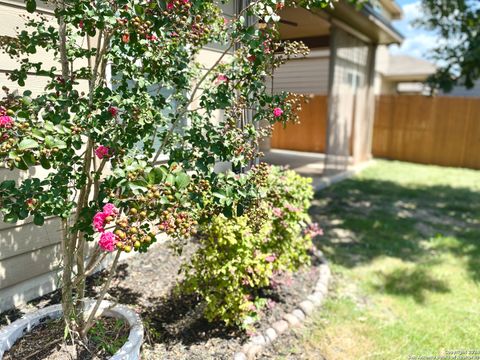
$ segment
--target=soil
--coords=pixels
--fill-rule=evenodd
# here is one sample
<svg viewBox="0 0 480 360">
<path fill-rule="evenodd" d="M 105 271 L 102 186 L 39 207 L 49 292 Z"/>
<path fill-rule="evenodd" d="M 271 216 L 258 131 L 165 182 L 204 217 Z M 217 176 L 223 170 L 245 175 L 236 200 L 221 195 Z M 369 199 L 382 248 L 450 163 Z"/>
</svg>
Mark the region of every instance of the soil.
<svg viewBox="0 0 480 360">
<path fill-rule="evenodd" d="M 274 321 L 281 319 L 283 314 L 292 310 L 310 293 L 318 277 L 317 266 L 320 260 L 312 256 L 312 266 L 306 266 L 294 274 L 285 274 L 275 279 L 274 286 L 270 289 L 265 289 L 263 295 L 270 299 L 269 306 L 263 313 L 254 331 L 247 332 L 227 327 L 221 322 L 208 322 L 202 315 L 202 307 L 199 299 L 194 296 L 182 296 L 174 289 L 180 278 L 178 274 L 181 264 L 187 261 L 198 246 L 191 241 L 183 248 L 183 252 L 180 256 L 173 253 L 166 244 L 160 244 L 150 249 L 148 253 L 133 256 L 120 264 L 106 299 L 129 305 L 141 316 L 145 326 L 145 340 L 142 350 L 142 360 L 185 359 L 191 360 L 210 359 L 231 359 L 234 352 L 239 351 L 245 342 L 258 331 L 267 329 Z M 60 296 L 58 291 L 31 302 L 26 306 L 29 311 L 59 302 Z M 93 297 L 98 292 L 106 274 L 102 272 L 89 278 L 87 282 L 87 295 Z M 14 320 L 22 315 L 27 309 L 15 309 L 0 315 L 0 324 Z M 57 358 L 47 358 L 37 357 L 33 360 L 57 360 Z M 273 354 L 272 359 L 276 358 Z"/>
<path fill-rule="evenodd" d="M 3 360 L 69 360 L 73 359 L 82 360 L 105 360 L 110 358 L 128 339 L 129 329 L 127 324 L 120 320 L 105 317 L 98 319 L 91 331 L 88 343 L 83 343 L 67 341 L 63 341 L 65 325 L 62 319 L 58 320 L 49 320 L 35 327 L 32 331 L 27 333 L 15 343 L 13 347 L 4 355 Z"/>
</svg>

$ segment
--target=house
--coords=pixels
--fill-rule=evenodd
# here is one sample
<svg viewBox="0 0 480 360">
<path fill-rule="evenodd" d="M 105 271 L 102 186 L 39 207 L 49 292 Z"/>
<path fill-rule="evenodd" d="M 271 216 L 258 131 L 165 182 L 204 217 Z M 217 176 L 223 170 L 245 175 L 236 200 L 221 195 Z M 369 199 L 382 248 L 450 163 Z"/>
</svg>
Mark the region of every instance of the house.
<svg viewBox="0 0 480 360">
<path fill-rule="evenodd" d="M 454 87 L 453 88 L 450 92 L 445 92 L 441 91 L 439 95 L 443 96 L 460 97 L 480 97 L 480 79 L 479 79 L 474 82 L 474 84 L 473 88 L 469 89 L 468 89 L 463 85 L 461 84 Z"/>
<path fill-rule="evenodd" d="M 387 47 L 380 47 L 377 52 L 377 75 L 375 81 L 375 93 L 378 95 L 409 94 L 407 95 L 423 94 L 428 95 L 431 91 L 425 83 L 428 77 L 436 72 L 436 66 L 430 62 L 422 59 L 407 55 L 391 55 Z"/>
<path fill-rule="evenodd" d="M 281 149 L 324 154 L 325 162 L 319 172 L 333 172 L 345 170 L 349 164 L 361 162 L 370 158 L 374 112 L 375 81 L 381 76 L 376 65 L 377 51 L 384 51 L 388 45 L 402 43 L 403 37 L 392 25 L 392 20 L 398 19 L 403 15 L 400 8 L 393 0 L 381 0 L 366 2 L 362 8 L 356 8 L 348 2 L 340 0 L 333 9 L 309 11 L 302 9 L 285 9 L 280 13 L 281 19 L 280 33 L 283 39 L 302 40 L 312 50 L 308 58 L 291 60 L 276 70 L 276 75 L 272 86 L 274 91 L 289 91 L 308 95 L 311 101 L 304 106 L 300 114 L 301 124 L 288 124 L 285 129 L 280 125 L 275 126 L 272 137 L 262 144 L 262 149 L 267 152 L 271 149 Z"/>
<path fill-rule="evenodd" d="M 344 0 L 340 0 L 334 8 L 321 11 L 309 11 L 301 9 L 285 8 L 281 14 L 281 36 L 285 39 L 302 40 L 313 50 L 307 59 L 293 60 L 278 69 L 277 78 L 273 83 L 272 91 L 287 90 L 312 95 L 312 102 L 304 110 L 308 115 L 300 126 L 287 129 L 288 137 L 282 140 L 282 129 L 276 128 L 272 140 L 272 146 L 327 153 L 327 168 L 337 170 L 346 167 L 351 160 L 357 162 L 369 159 L 374 106 L 375 55 L 378 46 L 402 42 L 402 36 L 391 26 L 391 20 L 401 16 L 400 8 L 391 0 L 372 0 L 359 10 Z M 30 218 L 13 225 L 0 222 L 0 311 L 7 309 L 54 290 L 58 286 L 60 238 L 60 220 L 51 217 L 42 228 L 35 227 Z M 14 35 L 16 26 L 22 27 L 26 13 L 24 0 L 7 0 L 0 2 L 0 35 Z M 214 64 L 224 50 L 214 44 L 204 48 L 199 55 L 199 61 L 207 66 Z M 0 60 L 0 83 L 15 90 L 15 85 L 8 82 L 6 74 L 17 65 L 4 55 Z M 42 169 L 34 168 L 28 173 L 11 172 L 0 167 L 0 179 L 18 179 L 22 176 L 42 176 Z M 41 92 L 46 82 L 44 77 L 39 76 L 29 79 L 28 89 L 35 93 Z M 226 17 L 232 16 L 245 0 L 221 5 Z M 38 4 L 38 11 L 53 20 L 51 6 Z M 35 56 L 46 64 L 54 64 L 54 60 L 40 52 Z"/>
</svg>

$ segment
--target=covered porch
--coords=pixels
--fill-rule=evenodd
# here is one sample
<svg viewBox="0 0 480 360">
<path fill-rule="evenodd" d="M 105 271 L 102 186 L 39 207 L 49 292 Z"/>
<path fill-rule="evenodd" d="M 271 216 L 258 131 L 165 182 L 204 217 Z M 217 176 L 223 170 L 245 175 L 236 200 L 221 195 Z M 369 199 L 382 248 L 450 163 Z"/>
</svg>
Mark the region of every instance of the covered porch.
<svg viewBox="0 0 480 360">
<path fill-rule="evenodd" d="M 341 0 L 335 10 L 311 11 L 303 9 L 287 8 L 281 11 L 280 32 L 282 39 L 304 42 L 311 50 L 310 54 L 305 58 L 291 60 L 276 70 L 274 81 L 268 83 L 273 92 L 287 91 L 306 95 L 308 99 L 299 114 L 300 124 L 288 124 L 285 128 L 280 124 L 275 125 L 272 136 L 262 144 L 262 150 L 265 154 L 264 161 L 274 164 L 287 165 L 308 176 L 319 176 L 339 173 L 371 158 L 371 146 L 375 103 L 373 86 L 375 74 L 375 57 L 377 45 L 382 44 L 399 43 L 402 37 L 367 6 L 357 11 L 350 5 Z"/>
</svg>

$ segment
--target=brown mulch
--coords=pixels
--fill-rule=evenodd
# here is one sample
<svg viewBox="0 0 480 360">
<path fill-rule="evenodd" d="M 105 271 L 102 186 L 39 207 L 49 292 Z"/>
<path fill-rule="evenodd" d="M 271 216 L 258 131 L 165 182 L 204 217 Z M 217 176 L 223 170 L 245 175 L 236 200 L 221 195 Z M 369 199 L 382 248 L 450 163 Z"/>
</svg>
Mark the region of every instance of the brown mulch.
<svg viewBox="0 0 480 360">
<path fill-rule="evenodd" d="M 187 261 L 198 245 L 192 242 L 186 245 L 181 256 L 176 255 L 164 244 L 158 245 L 145 254 L 138 254 L 121 263 L 114 279 L 107 299 L 128 305 L 141 315 L 145 326 L 145 340 L 142 350 L 142 360 L 185 359 L 191 360 L 210 359 L 231 359 L 234 352 L 240 350 L 242 345 L 254 332 L 247 334 L 243 331 L 227 327 L 221 322 L 209 323 L 202 315 L 202 307 L 199 299 L 193 296 L 178 296 L 173 290 L 179 279 L 178 272 L 182 263 Z M 312 257 L 312 266 L 305 267 L 296 273 L 277 278 L 273 289 L 265 290 L 263 295 L 271 300 L 269 309 L 265 309 L 255 329 L 264 331 L 272 322 L 280 319 L 285 312 L 292 311 L 311 291 L 318 276 L 317 267 L 319 259 Z M 28 303 L 29 310 L 60 302 L 59 293 L 56 292 Z M 93 297 L 99 290 L 104 277 L 104 272 L 88 278 L 88 296 Z M 15 309 L 0 315 L 0 324 L 14 320 L 23 314 L 24 309 Z M 58 360 L 55 358 L 40 358 L 34 360 Z"/>
<path fill-rule="evenodd" d="M 123 345 L 128 337 L 129 329 L 127 324 L 120 320 L 112 318 L 100 318 L 96 323 L 90 332 L 89 340 L 86 344 L 78 342 L 64 341 L 64 333 L 65 325 L 63 320 L 49 320 L 35 327 L 32 331 L 27 333 L 20 339 L 13 346 L 3 357 L 4 360 L 69 360 L 73 359 L 82 360 L 107 360 Z"/>
</svg>

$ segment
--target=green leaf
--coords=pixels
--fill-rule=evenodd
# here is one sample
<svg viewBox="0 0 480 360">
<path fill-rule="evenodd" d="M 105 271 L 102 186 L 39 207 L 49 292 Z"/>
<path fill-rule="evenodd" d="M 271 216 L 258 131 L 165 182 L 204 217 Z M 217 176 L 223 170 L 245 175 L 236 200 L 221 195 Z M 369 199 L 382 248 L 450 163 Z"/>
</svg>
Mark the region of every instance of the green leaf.
<svg viewBox="0 0 480 360">
<path fill-rule="evenodd" d="M 32 166 L 36 165 L 36 160 L 33 154 L 31 153 L 25 153 L 22 158 L 25 163 L 30 166 Z"/>
<path fill-rule="evenodd" d="M 41 157 L 40 159 L 40 163 L 43 168 L 48 170 L 49 169 L 51 168 L 51 165 L 49 161 L 46 157 Z"/>
<path fill-rule="evenodd" d="M 176 177 L 175 182 L 177 187 L 181 189 L 185 188 L 189 185 L 190 181 L 190 180 L 189 176 L 185 173 L 179 173 Z"/>
<path fill-rule="evenodd" d="M 166 174 L 166 170 L 164 168 L 160 167 L 156 167 L 151 170 L 147 177 L 149 184 L 158 184 L 162 182 Z"/>
<path fill-rule="evenodd" d="M 144 13 L 144 11 L 143 6 L 142 6 L 138 4 L 137 4 L 134 6 L 136 14 L 141 15 L 145 14 Z"/>
<path fill-rule="evenodd" d="M 43 216 L 39 214 L 35 214 L 33 220 L 34 224 L 38 226 L 42 226 L 44 224 L 45 220 Z"/>
<path fill-rule="evenodd" d="M 63 142 L 65 141 L 59 139 L 55 139 L 54 143 L 54 147 L 55 147 L 59 149 L 63 149 L 67 148 L 67 146 L 66 142 Z"/>
<path fill-rule="evenodd" d="M 32 132 L 32 136 L 33 136 L 38 139 L 41 140 L 45 139 L 44 138 L 44 135 L 41 130 L 37 129 L 33 129 Z"/>
<path fill-rule="evenodd" d="M 135 181 L 137 182 L 131 182 L 127 185 L 134 194 L 138 194 L 142 192 L 146 192 L 148 190 L 144 183 L 139 181 Z"/>
<path fill-rule="evenodd" d="M 166 182 L 171 184 L 172 186 L 175 182 L 175 176 L 171 174 L 170 174 L 166 177 L 165 182 Z"/>
<path fill-rule="evenodd" d="M 52 148 L 65 149 L 67 146 L 67 144 L 62 140 L 55 138 L 54 137 L 49 135 L 45 137 L 45 146 L 50 149 Z"/>
<path fill-rule="evenodd" d="M 5 214 L 3 220 L 4 222 L 9 223 L 13 223 L 17 222 L 18 218 L 17 214 L 10 212 L 12 213 Z"/>
<path fill-rule="evenodd" d="M 168 204 L 170 203 L 168 199 L 164 196 L 163 195 L 160 199 L 160 204 L 164 204 L 162 205 Z"/>
<path fill-rule="evenodd" d="M 213 196 L 218 198 L 221 199 L 225 199 L 226 197 L 225 193 L 223 191 L 219 191 L 217 192 L 213 192 Z"/>
<path fill-rule="evenodd" d="M 33 139 L 29 138 L 25 138 L 20 142 L 18 146 L 19 150 L 24 150 L 29 149 L 38 148 L 39 145 L 38 142 Z"/>
<path fill-rule="evenodd" d="M 36 11 L 36 0 L 26 0 L 26 8 L 28 12 L 32 13 Z"/>
<path fill-rule="evenodd" d="M 125 171 L 121 168 L 115 168 L 115 170 L 113 172 L 114 175 L 119 178 L 122 178 L 126 176 Z"/>
<path fill-rule="evenodd" d="M 47 121 L 46 123 L 45 121 L 44 127 L 47 131 L 51 132 L 55 131 L 55 127 L 54 126 L 51 122 Z"/>
<path fill-rule="evenodd" d="M 10 190 L 14 189 L 16 184 L 14 180 L 7 180 L 0 183 L 0 189 L 5 190 L 9 189 Z"/>
<path fill-rule="evenodd" d="M 21 170 L 28 170 L 28 166 L 23 160 L 19 161 L 16 161 L 15 159 L 14 163 L 15 167 Z"/>
</svg>

